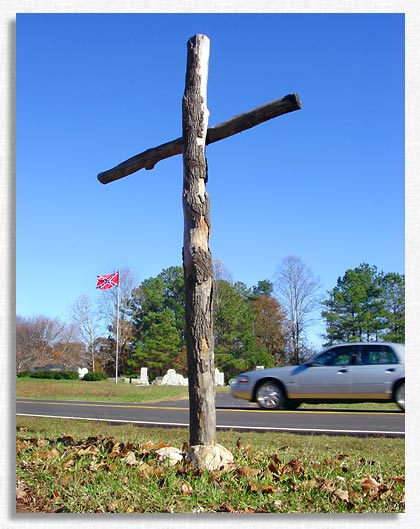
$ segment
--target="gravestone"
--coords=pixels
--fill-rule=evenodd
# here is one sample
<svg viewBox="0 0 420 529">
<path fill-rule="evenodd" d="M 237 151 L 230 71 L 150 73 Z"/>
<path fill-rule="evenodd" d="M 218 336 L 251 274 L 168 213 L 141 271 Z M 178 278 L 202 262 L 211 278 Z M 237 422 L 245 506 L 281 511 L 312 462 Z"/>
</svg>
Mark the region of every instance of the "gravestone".
<svg viewBox="0 0 420 529">
<path fill-rule="evenodd" d="M 218 368 L 215 368 L 215 382 L 216 386 L 224 386 L 224 373 L 219 371 Z"/>
<path fill-rule="evenodd" d="M 167 373 L 166 374 L 163 378 L 161 384 L 161 385 L 180 386 L 184 386 L 188 385 L 188 379 L 183 377 L 181 374 L 176 373 L 176 369 L 168 369 Z"/>
<path fill-rule="evenodd" d="M 78 368 L 78 374 L 79 378 L 81 378 L 82 379 L 87 372 L 88 374 L 88 369 L 84 367 L 85 368 Z"/>
<path fill-rule="evenodd" d="M 147 367 L 143 367 L 140 371 L 140 377 L 138 380 L 138 385 L 149 385 L 148 374 L 148 369 Z"/>
</svg>

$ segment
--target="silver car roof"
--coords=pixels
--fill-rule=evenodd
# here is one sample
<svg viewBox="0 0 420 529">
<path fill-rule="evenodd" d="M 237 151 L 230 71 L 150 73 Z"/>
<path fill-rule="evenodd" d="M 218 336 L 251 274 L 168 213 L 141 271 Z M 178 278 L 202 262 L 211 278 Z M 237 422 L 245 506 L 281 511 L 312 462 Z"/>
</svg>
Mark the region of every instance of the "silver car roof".
<svg viewBox="0 0 420 529">
<path fill-rule="evenodd" d="M 397 350 L 399 356 L 404 360 L 405 358 L 405 344 L 390 342 L 349 342 L 345 343 L 335 344 L 325 347 L 322 352 L 328 350 L 332 348 L 357 345 L 368 345 L 370 346 L 374 344 L 379 345 L 387 345 Z M 314 355 L 317 356 L 319 355 Z"/>
</svg>

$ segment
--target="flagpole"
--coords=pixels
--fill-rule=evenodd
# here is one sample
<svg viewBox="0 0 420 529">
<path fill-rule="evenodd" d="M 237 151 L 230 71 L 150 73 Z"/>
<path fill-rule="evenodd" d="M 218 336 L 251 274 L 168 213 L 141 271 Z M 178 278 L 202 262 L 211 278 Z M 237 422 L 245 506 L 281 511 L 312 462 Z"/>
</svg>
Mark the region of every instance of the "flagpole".
<svg viewBox="0 0 420 529">
<path fill-rule="evenodd" d="M 119 321 L 120 299 L 120 285 L 118 280 L 117 291 L 117 316 L 116 337 L 116 357 L 115 378 L 115 382 L 117 385 L 118 381 L 118 362 L 119 340 Z"/>
</svg>

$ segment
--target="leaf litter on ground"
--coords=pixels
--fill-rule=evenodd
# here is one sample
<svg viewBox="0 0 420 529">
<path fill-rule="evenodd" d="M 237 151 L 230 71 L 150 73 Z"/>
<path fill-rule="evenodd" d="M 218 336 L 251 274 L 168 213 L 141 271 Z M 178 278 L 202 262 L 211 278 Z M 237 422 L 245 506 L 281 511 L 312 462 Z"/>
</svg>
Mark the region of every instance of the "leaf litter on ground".
<svg viewBox="0 0 420 529">
<path fill-rule="evenodd" d="M 184 458 L 189 443 L 184 443 L 181 450 L 168 443 L 148 441 L 142 443 L 122 442 L 111 436 L 92 436 L 76 441 L 72 435 L 67 434 L 55 439 L 17 438 L 16 445 L 18 472 L 16 499 L 18 512 L 228 512 L 232 513 L 273 512 L 404 512 L 404 477 L 387 477 L 364 472 L 367 466 L 373 468 L 376 462 L 342 453 L 325 456 L 323 460 L 316 460 L 296 454 L 291 458 L 289 446 L 280 446 L 274 453 L 258 451 L 249 443 L 244 447 L 239 438 L 236 443 L 235 463 L 227 469 L 209 472 L 192 468 Z M 92 492 L 97 485 L 98 489 L 88 500 L 84 494 L 87 485 Z M 102 473 L 110 474 L 108 481 L 94 478 Z M 104 487 L 111 486 L 111 476 L 114 483 L 114 490 L 105 491 Z M 106 505 L 100 496 L 107 496 Z M 118 490 L 118 500 L 113 498 Z"/>
</svg>

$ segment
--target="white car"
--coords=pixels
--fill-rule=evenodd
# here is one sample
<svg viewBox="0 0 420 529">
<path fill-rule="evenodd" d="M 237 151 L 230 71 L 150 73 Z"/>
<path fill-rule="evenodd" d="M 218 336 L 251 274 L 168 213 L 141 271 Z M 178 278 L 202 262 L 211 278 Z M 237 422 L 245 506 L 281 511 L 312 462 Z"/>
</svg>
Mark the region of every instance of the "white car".
<svg viewBox="0 0 420 529">
<path fill-rule="evenodd" d="M 257 403 L 262 409 L 295 409 L 303 402 L 311 403 L 364 402 L 381 402 L 392 401 L 405 411 L 405 346 L 401 344 L 371 342 L 373 343 L 354 343 L 331 346 L 301 365 L 257 370 L 239 374 L 231 384 L 230 390 L 234 397 Z"/>
</svg>

